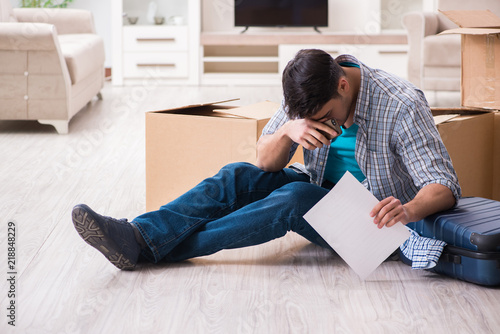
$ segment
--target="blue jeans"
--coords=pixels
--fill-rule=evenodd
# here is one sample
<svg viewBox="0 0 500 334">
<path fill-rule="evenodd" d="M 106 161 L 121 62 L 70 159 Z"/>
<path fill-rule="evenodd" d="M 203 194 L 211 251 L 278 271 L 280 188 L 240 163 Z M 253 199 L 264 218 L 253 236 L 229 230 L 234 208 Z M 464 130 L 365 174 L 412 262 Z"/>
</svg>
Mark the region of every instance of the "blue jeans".
<svg viewBox="0 0 500 334">
<path fill-rule="evenodd" d="M 314 243 L 327 248 L 331 248 L 303 218 L 304 214 L 327 193 L 328 189 L 309 183 L 309 176 L 298 173 L 291 169 L 284 169 L 278 172 L 265 172 L 255 166 L 245 163 L 234 163 L 223 167 L 214 177 L 208 178 L 186 193 L 175 200 L 163 206 L 157 211 L 146 213 L 134 219 L 132 223 L 136 224 L 150 249 L 143 251 L 141 255 L 150 261 L 157 262 L 164 260 L 174 262 L 215 253 L 223 249 L 232 249 L 260 244 L 283 236 L 289 231 L 294 231 Z"/>
</svg>

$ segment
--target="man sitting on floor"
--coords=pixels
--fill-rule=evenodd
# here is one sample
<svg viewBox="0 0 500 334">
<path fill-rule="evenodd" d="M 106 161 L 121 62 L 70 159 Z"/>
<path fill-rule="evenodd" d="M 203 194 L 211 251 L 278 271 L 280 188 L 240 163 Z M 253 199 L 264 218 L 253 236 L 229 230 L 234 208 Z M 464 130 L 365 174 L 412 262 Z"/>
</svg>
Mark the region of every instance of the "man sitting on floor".
<svg viewBox="0 0 500 334">
<path fill-rule="evenodd" d="M 74 225 L 82 238 L 105 255 L 107 259 L 120 269 L 133 269 L 140 259 L 153 262 L 168 261 L 180 261 L 217 252 L 221 250 L 257 245 L 285 235 L 289 231 L 294 231 L 310 241 L 323 247 L 330 247 L 302 217 L 336 184 L 345 171 L 349 171 L 371 192 L 381 201 L 371 211 L 374 223 L 380 228 L 417 221 L 429 215 L 453 207 L 461 192 L 451 161 L 433 121 L 431 112 L 423 93 L 408 82 L 386 72 L 370 68 L 351 56 L 343 55 L 335 59 L 321 50 L 302 50 L 289 63 L 283 73 L 284 100 L 280 108 L 267 124 L 257 146 L 257 166 L 246 163 L 236 163 L 225 166 L 213 177 L 206 179 L 183 195 L 155 211 L 146 213 L 129 222 L 99 215 L 84 204 L 75 206 L 72 213 Z M 432 267 L 442 252 L 442 243 L 413 235 L 402 247 L 404 254 L 423 268 Z M 303 145 L 305 166 L 297 165 L 285 168 L 298 146 Z M 428 252 L 413 252 L 422 245 L 434 247 Z M 326 123 L 333 120 L 342 128 L 336 130 Z"/>
</svg>

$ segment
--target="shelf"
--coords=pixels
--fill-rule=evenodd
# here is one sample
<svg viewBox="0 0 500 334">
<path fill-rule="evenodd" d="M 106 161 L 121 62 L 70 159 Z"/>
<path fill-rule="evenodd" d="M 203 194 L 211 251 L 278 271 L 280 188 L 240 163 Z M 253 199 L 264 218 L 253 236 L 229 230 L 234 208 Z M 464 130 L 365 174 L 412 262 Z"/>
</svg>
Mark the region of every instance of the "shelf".
<svg viewBox="0 0 500 334">
<path fill-rule="evenodd" d="M 249 74 L 247 73 L 264 74 L 278 74 L 279 69 L 279 65 L 278 61 L 270 62 L 257 62 L 252 60 L 245 62 L 232 62 L 228 61 L 224 62 L 204 62 L 204 73 L 242 73 Z"/>
<path fill-rule="evenodd" d="M 241 62 L 270 63 L 276 63 L 280 60 L 279 59 L 278 57 L 251 57 L 247 56 L 235 57 L 226 57 L 223 56 L 219 57 L 204 57 L 203 60 L 205 62 L 222 62 L 220 63 L 228 62 L 232 62 L 236 63 Z"/>
<path fill-rule="evenodd" d="M 282 44 L 407 44 L 407 38 L 406 34 L 402 32 L 392 33 L 373 34 L 333 33 L 325 33 L 321 34 L 315 33 L 270 33 L 246 33 L 244 34 L 236 33 L 202 32 L 200 39 L 201 45 L 206 46 L 232 46 L 240 45 L 253 46 L 257 45 L 262 46 L 276 46 Z"/>
<path fill-rule="evenodd" d="M 122 28 L 126 28 L 128 29 L 136 27 L 142 28 L 143 27 L 149 27 L 149 28 L 153 27 L 157 28 L 172 27 L 188 27 L 188 25 L 184 24 L 180 25 L 168 24 L 163 24 L 159 25 L 155 24 L 142 24 L 138 23 L 138 24 L 131 25 L 133 24 L 123 24 Z"/>
<path fill-rule="evenodd" d="M 137 26 L 141 25 L 148 26 L 155 26 L 154 22 L 148 20 L 148 15 L 150 14 L 156 17 L 164 17 L 163 27 L 167 25 L 172 26 L 176 23 L 184 25 L 187 25 L 191 22 L 188 1 L 164 0 L 157 0 L 153 1 L 156 8 L 154 13 L 149 12 L 152 2 L 148 1 L 132 0 L 117 0 L 122 2 L 122 12 L 126 13 L 130 17 L 137 17 L 138 21 L 135 25 L 131 25 L 128 21 L 127 17 L 123 18 L 122 26 Z M 179 22 L 175 22 L 174 20 L 182 20 Z"/>
<path fill-rule="evenodd" d="M 279 74 L 279 47 L 270 45 L 256 45 L 252 46 L 244 45 L 211 45 L 203 47 L 203 74 L 211 73 L 216 74 L 249 74 L 253 73 L 258 74 Z"/>
<path fill-rule="evenodd" d="M 208 45 L 204 46 L 203 51 L 204 57 L 278 57 L 279 53 L 279 49 L 277 45 L 254 45 L 250 46 L 246 45 L 229 45 L 221 44 L 219 45 Z"/>
<path fill-rule="evenodd" d="M 245 85 L 268 86 L 274 86 L 280 82 L 281 78 L 280 74 L 274 73 L 250 73 L 239 72 L 235 73 L 204 73 L 201 79 L 201 85 Z"/>
</svg>

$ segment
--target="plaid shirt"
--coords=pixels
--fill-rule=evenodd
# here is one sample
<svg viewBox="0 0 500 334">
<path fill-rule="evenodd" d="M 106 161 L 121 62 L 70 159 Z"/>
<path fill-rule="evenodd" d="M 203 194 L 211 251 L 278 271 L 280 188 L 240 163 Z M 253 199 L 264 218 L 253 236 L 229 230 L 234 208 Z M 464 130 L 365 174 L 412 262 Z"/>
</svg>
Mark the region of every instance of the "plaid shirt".
<svg viewBox="0 0 500 334">
<path fill-rule="evenodd" d="M 457 177 L 446 149 L 437 130 L 429 107 L 423 93 L 411 84 L 383 71 L 369 68 L 352 56 L 343 55 L 336 58 L 336 62 L 352 62 L 360 65 L 361 73 L 361 83 L 355 108 L 354 121 L 359 127 L 356 140 L 355 158 L 361 170 L 366 177 L 362 184 L 380 200 L 393 196 L 405 203 L 413 199 L 419 190 L 428 184 L 439 183 L 449 188 L 457 200 L 461 194 Z M 326 164 L 330 145 L 314 150 L 304 150 L 304 158 L 305 166 L 296 163 L 292 166 L 311 176 L 311 182 L 319 185 L 323 183 Z M 283 104 L 263 129 L 263 135 L 272 134 L 289 120 Z M 299 144 L 294 143 L 289 154 L 291 159 Z"/>
<path fill-rule="evenodd" d="M 351 55 L 342 55 L 336 58 L 337 63 L 352 62 L 360 65 L 361 81 L 354 114 L 354 121 L 359 127 L 356 139 L 355 158 L 366 179 L 361 183 L 380 200 L 392 196 L 398 198 L 402 203 L 406 203 L 414 198 L 418 191 L 426 185 L 435 183 L 444 185 L 450 189 L 457 200 L 462 194 L 451 160 L 434 123 L 433 117 L 423 92 L 408 82 L 381 70 L 369 68 Z M 304 150 L 304 159 L 305 165 L 295 164 L 291 167 L 308 174 L 312 183 L 319 185 L 323 183 L 326 164 L 330 145 L 314 150 Z M 272 134 L 289 120 L 283 102 L 279 109 L 264 128 L 263 135 Z M 289 154 L 290 160 L 299 145 L 294 142 Z"/>
</svg>

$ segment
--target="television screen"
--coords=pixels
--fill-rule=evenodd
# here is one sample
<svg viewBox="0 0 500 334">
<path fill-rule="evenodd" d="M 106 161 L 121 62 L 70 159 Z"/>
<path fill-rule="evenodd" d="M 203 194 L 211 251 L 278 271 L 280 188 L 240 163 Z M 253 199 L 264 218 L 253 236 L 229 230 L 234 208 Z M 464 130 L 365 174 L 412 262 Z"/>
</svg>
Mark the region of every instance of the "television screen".
<svg viewBox="0 0 500 334">
<path fill-rule="evenodd" d="M 289 26 L 296 27 L 324 27 L 328 26 L 328 0 L 235 0 L 235 26 L 241 26 L 246 27 L 251 26 L 268 27 L 272 26 L 285 27 Z"/>
</svg>

